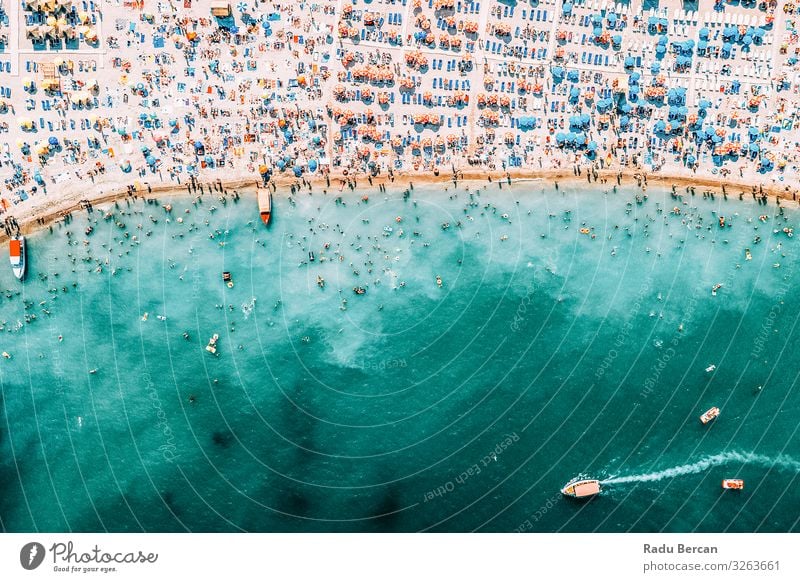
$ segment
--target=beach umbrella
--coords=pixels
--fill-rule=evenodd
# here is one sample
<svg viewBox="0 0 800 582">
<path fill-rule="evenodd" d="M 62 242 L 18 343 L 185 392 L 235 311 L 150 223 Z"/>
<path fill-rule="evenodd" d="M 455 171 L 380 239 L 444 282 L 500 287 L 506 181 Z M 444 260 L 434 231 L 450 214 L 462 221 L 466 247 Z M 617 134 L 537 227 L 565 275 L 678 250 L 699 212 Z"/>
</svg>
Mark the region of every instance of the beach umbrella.
<svg viewBox="0 0 800 582">
<path fill-rule="evenodd" d="M 660 63 L 656 62 L 653 62 L 650 67 L 651 73 L 652 74 L 654 75 L 659 73 L 660 71 Z"/>
<path fill-rule="evenodd" d="M 622 41 L 622 39 L 621 35 L 617 34 L 612 36 L 612 43 L 615 45 L 620 45 Z"/>
<path fill-rule="evenodd" d="M 590 151 L 596 151 L 598 146 L 598 144 L 594 141 L 590 141 L 588 145 L 587 144 L 587 149 Z"/>
<path fill-rule="evenodd" d="M 666 36 L 662 36 L 658 38 L 657 43 L 658 46 L 666 46 L 667 42 L 667 38 Z"/>
<path fill-rule="evenodd" d="M 708 42 L 705 40 L 700 40 L 697 45 L 699 51 L 704 51 L 706 50 L 708 46 Z"/>
<path fill-rule="evenodd" d="M 579 82 L 579 72 L 576 70 L 572 70 L 568 71 L 567 76 L 568 81 L 575 83 Z"/>
<path fill-rule="evenodd" d="M 656 54 L 660 57 L 664 55 L 666 52 L 666 47 L 662 45 L 657 45 L 655 49 Z"/>
<path fill-rule="evenodd" d="M 707 40 L 710 32 L 708 28 L 704 27 L 700 29 L 699 34 L 699 38 L 705 40 Z"/>
<path fill-rule="evenodd" d="M 723 55 L 727 54 L 729 55 L 733 47 L 731 43 L 729 42 L 725 42 L 727 43 L 723 44 L 722 51 Z"/>
<path fill-rule="evenodd" d="M 276 165 L 280 171 L 284 170 L 286 166 L 286 164 L 283 159 L 278 159 L 276 163 Z"/>
<path fill-rule="evenodd" d="M 150 155 L 148 155 L 145 159 L 146 163 L 150 166 L 154 166 L 156 163 L 156 159 L 154 156 Z"/>
<path fill-rule="evenodd" d="M 595 27 L 593 30 L 593 35 L 596 37 L 600 37 L 602 34 L 603 33 L 603 29 L 600 27 Z"/>
<path fill-rule="evenodd" d="M 699 103 L 699 107 L 702 109 L 705 109 L 711 106 L 712 104 L 709 100 L 705 99 L 701 99 Z"/>
<path fill-rule="evenodd" d="M 578 87 L 574 86 L 570 89 L 570 100 L 573 101 L 577 101 L 580 96 L 581 91 Z"/>
<path fill-rule="evenodd" d="M 206 155 L 204 158 L 205 163 L 210 166 L 213 166 L 214 162 L 213 157 L 209 155 Z"/>
<path fill-rule="evenodd" d="M 615 13 L 611 12 L 607 15 L 607 19 L 609 23 L 609 25 L 613 26 L 616 22 L 617 21 L 617 17 Z"/>
<path fill-rule="evenodd" d="M 302 169 L 300 166 L 296 165 L 294 165 L 293 170 L 295 177 L 300 177 L 302 174 Z"/>
<path fill-rule="evenodd" d="M 584 113 L 580 115 L 580 122 L 581 126 L 585 127 L 589 125 L 591 120 L 590 116 L 586 113 Z"/>
<path fill-rule="evenodd" d="M 752 44 L 753 40 L 752 36 L 748 35 L 745 35 L 742 39 L 742 41 L 743 45 L 748 46 Z"/>
<path fill-rule="evenodd" d="M 666 125 L 664 121 L 659 119 L 656 123 L 654 128 L 656 132 L 661 133 L 663 133 L 666 129 Z"/>
<path fill-rule="evenodd" d="M 620 117 L 620 127 L 626 127 L 628 126 L 630 121 L 628 116 L 624 115 Z"/>
<path fill-rule="evenodd" d="M 308 163 L 308 167 L 309 171 L 313 173 L 317 170 L 318 166 L 317 160 L 315 159 L 310 159 Z"/>
<path fill-rule="evenodd" d="M 52 136 L 48 138 L 48 144 L 53 147 L 58 146 L 58 139 L 54 136 Z"/>
<path fill-rule="evenodd" d="M 690 164 L 690 166 L 695 164 L 696 160 L 695 156 L 690 154 L 690 155 L 687 156 L 686 161 L 689 166 Z"/>
<path fill-rule="evenodd" d="M 624 63 L 624 67 L 627 68 L 631 68 L 635 65 L 635 61 L 633 57 L 629 56 L 625 58 Z"/>
<path fill-rule="evenodd" d="M 130 161 L 126 160 L 121 164 L 121 170 L 125 173 L 129 173 L 132 169 L 132 167 Z"/>
<path fill-rule="evenodd" d="M 631 106 L 626 103 L 624 103 L 619 106 L 619 110 L 623 113 L 625 114 L 629 114 L 631 110 Z"/>
<path fill-rule="evenodd" d="M 564 74 L 564 70 L 561 66 L 556 66 L 552 68 L 552 73 L 553 77 L 558 78 L 563 78 Z"/>
<path fill-rule="evenodd" d="M 641 76 L 639 72 L 632 72 L 629 77 L 629 85 L 634 85 L 638 84 L 639 80 L 640 80 Z"/>
<path fill-rule="evenodd" d="M 567 140 L 567 136 L 564 132 L 560 132 L 556 134 L 556 139 L 557 143 L 562 144 Z"/>
<path fill-rule="evenodd" d="M 754 142 L 749 144 L 749 149 L 750 153 L 755 154 L 759 152 L 760 150 L 760 146 L 759 144 Z"/>
<path fill-rule="evenodd" d="M 568 15 L 572 13 L 573 5 L 569 2 L 565 2 L 563 5 L 562 10 L 563 8 L 563 13 Z"/>
</svg>

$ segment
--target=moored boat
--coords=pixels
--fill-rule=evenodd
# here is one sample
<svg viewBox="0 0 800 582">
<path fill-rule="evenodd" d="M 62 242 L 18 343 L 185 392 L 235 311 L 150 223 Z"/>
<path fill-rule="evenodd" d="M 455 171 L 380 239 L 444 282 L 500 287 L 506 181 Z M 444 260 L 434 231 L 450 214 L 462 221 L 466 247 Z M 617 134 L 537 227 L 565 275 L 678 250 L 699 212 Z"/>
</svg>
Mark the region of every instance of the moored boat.
<svg viewBox="0 0 800 582">
<path fill-rule="evenodd" d="M 25 240 L 23 236 L 15 236 L 10 241 L 9 249 L 10 255 L 10 261 L 14 275 L 20 280 L 24 279 L 26 268 L 26 256 Z"/>
<path fill-rule="evenodd" d="M 706 424 L 719 416 L 720 411 L 718 407 L 712 407 L 700 416 L 700 421 L 704 424 Z"/>
<path fill-rule="evenodd" d="M 744 489 L 744 481 L 740 479 L 723 479 L 722 484 L 722 489 L 729 489 L 740 490 Z"/>
<path fill-rule="evenodd" d="M 587 480 L 574 479 L 561 489 L 561 493 L 566 496 L 578 498 L 590 497 L 600 493 L 600 482 L 597 480 L 585 479 Z"/>
<path fill-rule="evenodd" d="M 259 208 L 260 216 L 264 224 L 268 226 L 271 216 L 271 208 L 272 200 L 271 193 L 268 189 L 262 188 L 257 189 L 257 196 Z"/>
</svg>

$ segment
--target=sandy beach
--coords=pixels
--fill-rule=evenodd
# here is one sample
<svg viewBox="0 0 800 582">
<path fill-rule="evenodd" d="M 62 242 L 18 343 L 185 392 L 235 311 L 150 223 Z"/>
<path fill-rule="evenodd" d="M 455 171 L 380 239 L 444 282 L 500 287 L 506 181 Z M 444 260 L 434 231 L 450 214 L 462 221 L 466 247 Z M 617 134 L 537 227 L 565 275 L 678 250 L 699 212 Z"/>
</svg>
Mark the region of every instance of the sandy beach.
<svg viewBox="0 0 800 582">
<path fill-rule="evenodd" d="M 519 1 L 389 0 L 313 3 L 184 1 L 182 6 L 143 1 L 28 0 L 1 6 L 0 56 L 0 173 L 6 181 L 0 207 L 6 235 L 44 225 L 88 203 L 100 204 L 129 195 L 163 196 L 186 191 L 187 182 L 231 190 L 266 182 L 280 193 L 295 186 L 319 191 L 453 180 L 585 179 L 588 174 L 610 184 L 646 176 L 649 183 L 740 193 L 797 199 L 798 35 L 794 28 L 795 5 L 786 2 L 728 3 L 706 0 L 687 7 L 678 2 L 616 4 L 609 1 Z"/>
</svg>

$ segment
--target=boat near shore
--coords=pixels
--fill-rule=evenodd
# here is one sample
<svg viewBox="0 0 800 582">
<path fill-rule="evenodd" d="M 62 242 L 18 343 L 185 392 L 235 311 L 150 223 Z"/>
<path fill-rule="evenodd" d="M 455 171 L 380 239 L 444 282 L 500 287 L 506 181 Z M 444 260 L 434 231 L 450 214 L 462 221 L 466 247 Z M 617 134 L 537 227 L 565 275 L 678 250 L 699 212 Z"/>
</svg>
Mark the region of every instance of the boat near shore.
<svg viewBox="0 0 800 582">
<path fill-rule="evenodd" d="M 271 217 L 272 196 L 270 190 L 263 188 L 259 188 L 257 191 L 257 196 L 260 215 L 262 221 L 265 225 L 269 224 Z"/>
<path fill-rule="evenodd" d="M 10 241 L 9 245 L 10 261 L 14 275 L 17 279 L 21 280 L 24 278 L 26 271 L 26 255 L 25 238 L 22 236 L 15 236 Z"/>
<path fill-rule="evenodd" d="M 600 482 L 597 480 L 588 480 L 574 479 L 561 489 L 562 494 L 569 497 L 580 498 L 591 497 L 600 493 Z"/>
<path fill-rule="evenodd" d="M 744 481 L 741 479 L 723 479 L 722 484 L 722 489 L 743 490 L 744 488 Z"/>
</svg>

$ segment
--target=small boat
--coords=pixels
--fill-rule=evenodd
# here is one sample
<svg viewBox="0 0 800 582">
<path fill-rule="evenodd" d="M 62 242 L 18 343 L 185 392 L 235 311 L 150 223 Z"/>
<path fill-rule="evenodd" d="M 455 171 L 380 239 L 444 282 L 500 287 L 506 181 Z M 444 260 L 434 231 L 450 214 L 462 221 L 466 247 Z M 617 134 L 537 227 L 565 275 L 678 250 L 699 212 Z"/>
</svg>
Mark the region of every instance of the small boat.
<svg viewBox="0 0 800 582">
<path fill-rule="evenodd" d="M 223 277 L 223 281 L 226 283 L 229 288 L 233 288 L 234 284 L 232 277 L 230 272 L 223 272 L 222 277 Z"/>
<path fill-rule="evenodd" d="M 313 252 L 309 252 L 308 255 L 309 260 L 310 262 L 314 262 L 315 260 L 315 256 Z"/>
<path fill-rule="evenodd" d="M 720 413 L 719 407 L 712 407 L 700 416 L 700 420 L 703 424 L 707 424 L 712 420 L 718 417 Z"/>
<path fill-rule="evenodd" d="M 600 493 L 600 482 L 597 480 L 583 480 L 575 478 L 561 489 L 561 493 L 566 496 L 578 498 L 590 497 Z"/>
<path fill-rule="evenodd" d="M 317 284 L 320 288 L 324 288 L 325 284 L 325 279 L 320 276 L 318 276 L 317 279 Z"/>
<path fill-rule="evenodd" d="M 752 260 L 752 256 L 751 252 L 749 248 L 746 248 L 745 251 L 745 257 L 747 261 Z"/>
<path fill-rule="evenodd" d="M 213 354 L 217 353 L 216 345 L 217 341 L 219 338 L 218 334 L 214 334 L 210 339 L 205 349 L 209 352 Z"/>
<path fill-rule="evenodd" d="M 719 283 L 712 286 L 712 296 L 716 296 L 718 290 L 723 287 L 723 283 Z"/>
<path fill-rule="evenodd" d="M 709 373 L 714 371 L 716 369 L 716 365 L 712 364 L 705 369 L 705 371 Z"/>
<path fill-rule="evenodd" d="M 24 279 L 26 268 L 26 256 L 25 240 L 23 236 L 16 236 L 11 239 L 9 248 L 12 270 L 16 278 L 20 280 Z"/>
<path fill-rule="evenodd" d="M 271 216 L 271 210 L 272 198 L 270 190 L 261 188 L 258 188 L 257 195 L 260 216 L 264 224 L 268 226 Z"/>
<path fill-rule="evenodd" d="M 744 481 L 740 479 L 722 479 L 722 489 L 744 490 Z"/>
<path fill-rule="evenodd" d="M 358 295 L 362 295 L 366 293 L 366 290 L 362 287 L 354 287 L 353 289 L 354 293 Z"/>
</svg>

